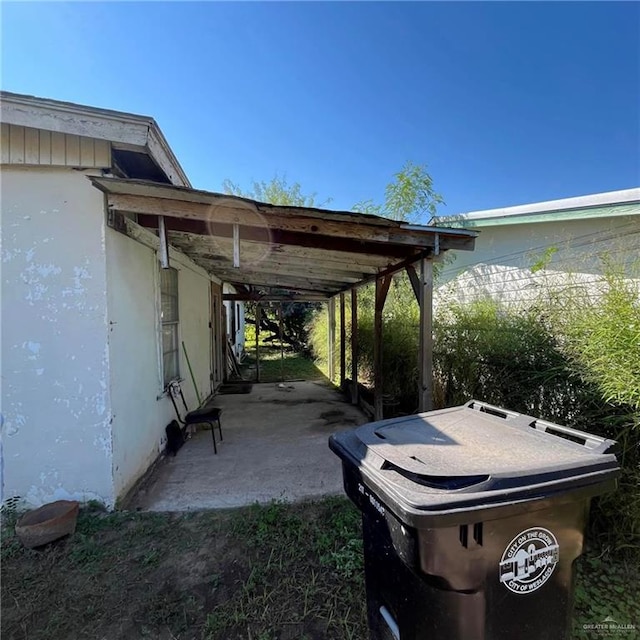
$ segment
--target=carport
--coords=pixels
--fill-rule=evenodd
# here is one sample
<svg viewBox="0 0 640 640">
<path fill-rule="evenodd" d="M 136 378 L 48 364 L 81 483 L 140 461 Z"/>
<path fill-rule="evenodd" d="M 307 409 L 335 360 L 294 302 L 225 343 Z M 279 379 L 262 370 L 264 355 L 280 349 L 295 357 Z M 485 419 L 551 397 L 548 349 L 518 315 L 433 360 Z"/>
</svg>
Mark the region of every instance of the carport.
<svg viewBox="0 0 640 640">
<path fill-rule="evenodd" d="M 352 327 L 357 323 L 358 288 L 375 282 L 374 349 L 374 401 L 370 411 L 376 420 L 382 417 L 382 315 L 392 276 L 406 269 L 420 307 L 419 407 L 423 412 L 432 408 L 432 311 L 433 263 L 449 250 L 473 250 L 476 232 L 466 230 L 408 224 L 368 214 L 303 207 L 272 205 L 238 197 L 147 181 L 91 176 L 92 184 L 105 193 L 110 225 L 134 238 L 157 246 L 163 267 L 169 267 L 169 245 L 174 246 L 210 273 L 233 285 L 239 293 L 225 295 L 226 299 L 261 302 L 284 300 L 305 300 L 326 301 L 329 315 L 330 344 L 333 349 L 337 298 L 341 317 L 339 382 L 341 387 L 349 386 L 352 403 L 359 403 L 356 367 L 346 372 L 345 297 L 351 295 Z M 352 363 L 357 362 L 358 345 L 356 338 L 351 341 Z M 331 381 L 339 377 L 329 371 Z"/>
<path fill-rule="evenodd" d="M 419 393 L 421 411 L 432 409 L 432 309 L 433 263 L 449 249 L 473 250 L 475 231 L 412 225 L 368 214 L 289 206 L 276 206 L 237 197 L 146 181 L 105 177 L 91 177 L 92 184 L 105 193 L 109 226 L 157 250 L 162 268 L 170 267 L 170 246 L 180 251 L 213 276 L 234 286 L 236 293 L 223 296 L 230 301 L 255 301 L 259 315 L 261 303 L 280 301 L 322 301 L 328 306 L 330 349 L 336 341 L 336 305 L 341 317 L 339 375 L 331 369 L 328 382 L 296 382 L 289 386 L 255 384 L 248 395 L 215 395 L 215 405 L 223 409 L 224 444 L 214 457 L 209 432 L 199 432 L 173 457 L 165 458 L 132 500 L 135 507 L 160 510 L 230 507 L 278 499 L 290 500 L 341 492 L 339 463 L 330 453 L 326 441 L 330 433 L 368 421 L 368 415 L 381 420 L 383 411 L 382 312 L 393 275 L 406 269 L 420 308 Z M 358 391 L 357 366 L 346 372 L 346 349 L 350 347 L 354 364 L 358 361 L 357 331 L 352 331 L 351 345 L 346 344 L 345 320 L 346 296 L 351 296 L 352 327 L 357 327 L 358 288 L 375 282 L 373 404 L 367 403 Z M 226 363 L 226 339 L 216 357 Z M 347 395 L 340 392 L 330 383 L 336 383 Z"/>
</svg>

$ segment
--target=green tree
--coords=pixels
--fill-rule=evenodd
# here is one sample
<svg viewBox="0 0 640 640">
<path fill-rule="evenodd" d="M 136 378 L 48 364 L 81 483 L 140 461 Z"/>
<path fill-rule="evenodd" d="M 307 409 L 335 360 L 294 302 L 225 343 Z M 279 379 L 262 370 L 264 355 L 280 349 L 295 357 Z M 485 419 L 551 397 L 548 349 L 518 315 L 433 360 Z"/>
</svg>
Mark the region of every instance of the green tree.
<svg viewBox="0 0 640 640">
<path fill-rule="evenodd" d="M 228 179 L 224 180 L 222 184 L 224 193 L 266 203 L 277 205 L 307 207 L 324 207 L 332 200 L 328 198 L 320 202 L 316 201 L 317 193 L 304 194 L 300 183 L 296 182 L 290 184 L 285 174 L 281 175 L 276 173 L 270 181 L 253 181 L 250 187 L 245 189 Z M 321 306 L 317 303 L 295 302 L 288 302 L 282 304 L 283 316 L 283 341 L 291 346 L 295 351 L 305 351 L 307 347 L 307 332 L 306 327 L 313 313 Z M 261 331 L 267 332 L 270 336 L 265 340 L 272 342 L 279 339 L 278 305 L 263 305 L 260 326 Z M 255 324 L 255 304 L 249 303 L 247 307 L 248 314 L 246 320 L 249 324 Z"/>
<path fill-rule="evenodd" d="M 353 211 L 378 215 L 396 220 L 413 223 L 426 222 L 425 217 L 431 218 L 436 215 L 437 206 L 444 203 L 442 196 L 433 189 L 433 180 L 427 170 L 426 165 L 418 165 L 408 160 L 403 166 L 393 177 L 393 180 L 385 187 L 385 198 L 382 204 L 369 200 L 364 201 L 354 204 Z"/>
<path fill-rule="evenodd" d="M 252 181 L 251 188 L 245 189 L 229 179 L 225 179 L 222 184 L 224 193 L 276 205 L 308 207 L 324 207 L 332 201 L 330 197 L 321 202 L 317 202 L 315 192 L 308 194 L 303 193 L 301 185 L 297 182 L 289 184 L 286 174 L 280 175 L 276 173 L 270 181 Z"/>
</svg>

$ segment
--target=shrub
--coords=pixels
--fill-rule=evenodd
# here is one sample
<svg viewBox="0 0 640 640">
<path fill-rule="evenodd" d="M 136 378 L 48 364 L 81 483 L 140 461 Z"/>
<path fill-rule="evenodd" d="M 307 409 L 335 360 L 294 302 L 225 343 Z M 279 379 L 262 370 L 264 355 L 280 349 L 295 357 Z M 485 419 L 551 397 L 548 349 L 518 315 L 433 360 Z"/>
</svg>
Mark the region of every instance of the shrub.
<svg viewBox="0 0 640 640">
<path fill-rule="evenodd" d="M 574 287 L 543 290 L 537 302 L 526 308 L 507 307 L 489 299 L 463 305 L 452 303 L 438 307 L 434 323 L 434 401 L 436 407 L 454 406 L 475 398 L 619 441 L 622 472 L 619 490 L 594 502 L 591 536 L 616 550 L 637 548 L 640 540 L 640 314 L 638 280 L 628 279 L 629 271 L 623 272 L 606 262 L 604 286 L 598 297 Z M 383 314 L 383 360 L 386 415 L 409 413 L 417 409 L 418 307 L 408 280 L 403 276 L 394 278 Z M 360 289 L 358 313 L 359 380 L 371 386 L 373 355 L 373 286 Z M 326 367 L 327 343 L 326 314 L 315 315 L 309 339 L 321 365 Z"/>
</svg>

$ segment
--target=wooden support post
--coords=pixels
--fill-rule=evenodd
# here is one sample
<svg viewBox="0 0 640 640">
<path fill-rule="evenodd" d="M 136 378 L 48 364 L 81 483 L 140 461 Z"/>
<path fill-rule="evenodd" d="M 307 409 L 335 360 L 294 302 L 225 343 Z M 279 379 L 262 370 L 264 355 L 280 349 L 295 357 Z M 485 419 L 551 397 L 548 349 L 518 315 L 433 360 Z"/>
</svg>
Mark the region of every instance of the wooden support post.
<svg viewBox="0 0 640 640">
<path fill-rule="evenodd" d="M 284 303 L 280 302 L 279 309 L 279 333 L 281 353 L 281 380 L 283 383 L 285 379 L 284 374 L 284 346 L 283 337 L 284 333 L 283 328 L 283 304 Z"/>
<path fill-rule="evenodd" d="M 418 304 L 420 304 L 421 289 L 420 288 L 420 279 L 413 264 L 405 266 L 405 268 L 408 276 Z"/>
<path fill-rule="evenodd" d="M 335 353 L 334 355 L 335 347 L 335 298 L 333 297 L 329 299 L 327 307 L 328 313 L 328 376 L 330 381 L 333 382 L 335 375 Z"/>
<path fill-rule="evenodd" d="M 164 217 L 159 215 L 158 220 L 159 246 L 159 255 L 161 266 L 164 270 L 170 268 L 169 255 L 169 247 Z"/>
<path fill-rule="evenodd" d="M 431 260 L 421 259 L 420 286 L 420 337 L 419 360 L 419 412 L 431 411 L 433 407 L 433 311 L 432 307 L 433 285 L 433 265 Z"/>
<path fill-rule="evenodd" d="M 240 268 L 240 232 L 238 224 L 233 224 L 233 264 L 234 268 Z"/>
<path fill-rule="evenodd" d="M 341 291 L 340 296 L 340 388 L 343 389 L 344 387 L 346 376 L 346 329 L 345 306 L 345 293 Z"/>
<path fill-rule="evenodd" d="M 374 323 L 374 420 L 383 420 L 383 389 L 382 354 L 382 314 L 392 276 L 385 276 L 387 277 L 376 278 L 375 304 Z"/>
<path fill-rule="evenodd" d="M 261 308 L 259 304 L 256 304 L 255 320 L 256 324 L 255 325 L 256 329 L 255 336 L 255 342 L 256 364 L 256 382 L 259 383 L 260 381 L 260 375 L 259 352 L 259 340 L 260 326 Z"/>
<path fill-rule="evenodd" d="M 351 290 L 351 369 L 352 386 L 351 403 L 357 405 L 358 403 L 358 334 L 357 311 L 357 290 L 354 286 Z"/>
</svg>

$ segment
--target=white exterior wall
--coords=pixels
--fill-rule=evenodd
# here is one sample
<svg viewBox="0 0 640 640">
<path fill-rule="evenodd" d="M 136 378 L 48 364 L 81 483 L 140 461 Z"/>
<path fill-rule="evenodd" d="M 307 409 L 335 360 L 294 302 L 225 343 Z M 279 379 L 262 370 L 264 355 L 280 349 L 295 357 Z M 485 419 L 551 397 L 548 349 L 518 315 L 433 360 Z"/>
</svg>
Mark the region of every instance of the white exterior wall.
<svg viewBox="0 0 640 640">
<path fill-rule="evenodd" d="M 237 358 L 241 358 L 245 348 L 245 310 L 243 302 L 229 301 L 224 301 L 224 305 L 226 310 L 226 334 L 232 341 L 235 354 Z M 231 305 L 235 305 L 236 321 L 235 341 L 232 338 Z M 231 285 L 225 283 L 223 286 L 223 294 L 232 293 L 237 293 L 236 289 Z"/>
<path fill-rule="evenodd" d="M 18 496 L 32 505 L 63 498 L 84 500 L 97 499 L 109 505 L 113 504 L 112 457 L 106 312 L 106 277 L 104 207 L 102 194 L 92 187 L 85 173 L 68 169 L 29 168 L 4 165 L 1 176 L 2 218 L 2 354 L 2 436 L 3 482 L 2 500 Z"/>
<path fill-rule="evenodd" d="M 435 305 L 452 300 L 464 303 L 487 297 L 510 303 L 533 303 L 544 290 L 566 287 L 580 287 L 590 295 L 599 295 L 603 268 L 601 257 L 607 254 L 625 264 L 633 262 L 640 251 L 640 218 L 636 216 L 615 217 L 565 221 L 511 224 L 475 228 L 480 231 L 474 252 L 454 252 L 455 259 L 443 267 L 439 277 L 439 286 L 434 299 Z M 555 248 L 543 270 L 532 273 L 532 266 L 544 259 L 545 251 Z"/>
<path fill-rule="evenodd" d="M 116 497 L 121 497 L 148 468 L 165 446 L 165 426 L 176 417 L 170 399 L 162 394 L 161 347 L 159 307 L 159 263 L 155 250 L 111 229 L 107 229 L 107 249 L 109 317 L 109 354 L 111 374 L 114 485 Z M 184 255 L 171 251 L 171 266 L 178 270 L 179 324 L 180 341 L 184 341 L 202 401 L 209 396 L 211 389 L 210 375 L 211 365 L 210 302 L 210 278 Z M 189 410 L 197 407 L 196 394 L 181 345 L 180 375 L 183 379 L 182 386 Z"/>
<path fill-rule="evenodd" d="M 640 227 L 640 217 L 636 216 L 617 217 L 538 223 L 524 223 L 481 227 L 468 227 L 480 232 L 473 252 L 457 251 L 451 253 L 455 255 L 454 261 L 444 266 L 441 273 L 441 281 L 446 283 L 471 267 L 480 264 L 525 268 L 530 268 L 543 254 L 548 247 L 558 248 L 550 264 L 553 269 L 575 273 L 600 273 L 602 269 L 597 256 L 604 251 L 628 250 L 630 241 L 637 246 Z M 635 231 L 635 238 L 629 235 Z"/>
</svg>

